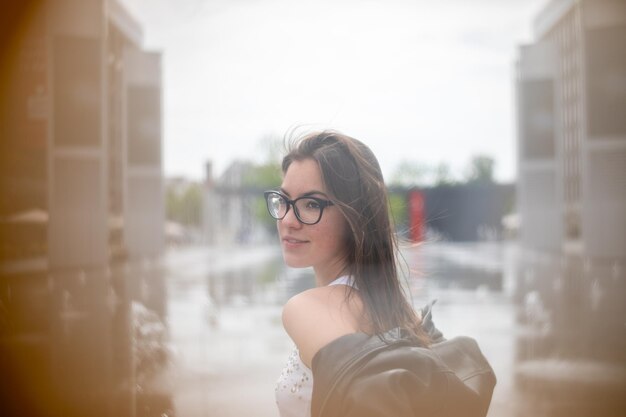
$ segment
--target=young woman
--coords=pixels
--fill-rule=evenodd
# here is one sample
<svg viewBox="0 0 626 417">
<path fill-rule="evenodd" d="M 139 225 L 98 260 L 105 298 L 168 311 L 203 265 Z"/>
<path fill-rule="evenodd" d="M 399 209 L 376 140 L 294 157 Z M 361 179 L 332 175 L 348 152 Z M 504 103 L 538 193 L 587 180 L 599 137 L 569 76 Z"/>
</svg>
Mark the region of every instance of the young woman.
<svg viewBox="0 0 626 417">
<path fill-rule="evenodd" d="M 438 408 L 431 401 L 440 401 L 440 397 L 419 401 L 418 406 L 404 396 L 424 397 L 450 386 L 437 359 L 426 352 L 423 359 L 415 363 L 415 353 L 395 364 L 399 357 L 396 353 L 377 364 L 372 357 L 382 358 L 376 353 L 400 342 L 406 346 L 428 347 L 429 336 L 422 325 L 420 315 L 415 312 L 405 297 L 397 275 L 396 264 L 397 246 L 389 212 L 386 190 L 379 164 L 370 149 L 360 141 L 336 132 L 327 131 L 308 135 L 293 145 L 282 161 L 283 180 L 279 190 L 265 192 L 269 214 L 276 219 L 284 260 L 289 267 L 313 267 L 317 287 L 296 295 L 287 302 L 283 310 L 283 325 L 296 346 L 276 386 L 277 403 L 282 417 L 309 417 L 312 411 L 314 416 L 378 416 L 423 415 L 424 406 Z M 433 381 L 426 386 L 414 382 L 425 377 Z M 410 377 L 397 379 L 398 371 Z M 423 372 L 425 360 L 431 371 Z M 425 395 L 417 396 L 419 389 Z"/>
</svg>

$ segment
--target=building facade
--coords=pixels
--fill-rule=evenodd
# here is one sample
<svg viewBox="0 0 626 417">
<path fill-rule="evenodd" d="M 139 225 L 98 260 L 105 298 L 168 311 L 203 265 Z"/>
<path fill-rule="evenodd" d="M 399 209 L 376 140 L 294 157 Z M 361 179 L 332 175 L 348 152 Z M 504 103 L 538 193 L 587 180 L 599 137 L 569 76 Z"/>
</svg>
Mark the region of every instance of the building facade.
<svg viewBox="0 0 626 417">
<path fill-rule="evenodd" d="M 518 65 L 519 157 L 522 210 L 525 218 L 524 241 L 528 247 L 544 246 L 547 251 L 558 252 L 569 249 L 598 258 L 624 258 L 626 254 L 626 94 L 626 58 L 623 52 L 626 47 L 626 5 L 620 1 L 552 1 L 537 17 L 535 24 L 536 43 L 521 47 Z"/>
<path fill-rule="evenodd" d="M 163 283 L 158 271 L 158 258 L 163 246 L 163 208 L 161 138 L 161 54 L 142 50 L 142 28 L 116 0 L 49 0 L 27 2 L 11 18 L 18 23 L 3 42 L 0 105 L 0 195 L 0 340 L 2 373 L 12 384 L 2 383 L 0 415 L 134 415 L 136 373 L 132 351 L 131 302 L 137 298 L 157 311 L 164 309 Z"/>
<path fill-rule="evenodd" d="M 520 337 L 518 356 L 522 362 L 549 358 L 586 360 L 594 370 L 607 363 L 619 370 L 626 359 L 626 167 L 626 2 L 617 0 L 551 0 L 536 17 L 534 24 L 535 41 L 520 48 L 516 75 L 518 119 L 518 207 L 521 218 L 521 237 L 522 256 L 518 296 L 523 308 L 521 318 L 531 330 Z M 622 380 L 606 381 L 606 387 L 624 390 L 626 382 Z M 563 387 L 572 387 L 572 381 L 563 381 Z M 598 409 L 591 414 L 605 415 Z"/>
<path fill-rule="evenodd" d="M 243 161 L 233 161 L 217 179 L 213 179 L 211 164 L 207 162 L 203 193 L 203 203 L 202 226 L 204 239 L 208 244 L 229 245 L 238 245 L 263 242 L 268 239 L 268 234 L 259 220 L 260 215 L 270 217 L 266 212 L 263 196 L 263 190 L 249 184 L 250 179 L 254 172 L 254 166 L 251 162 Z"/>
</svg>

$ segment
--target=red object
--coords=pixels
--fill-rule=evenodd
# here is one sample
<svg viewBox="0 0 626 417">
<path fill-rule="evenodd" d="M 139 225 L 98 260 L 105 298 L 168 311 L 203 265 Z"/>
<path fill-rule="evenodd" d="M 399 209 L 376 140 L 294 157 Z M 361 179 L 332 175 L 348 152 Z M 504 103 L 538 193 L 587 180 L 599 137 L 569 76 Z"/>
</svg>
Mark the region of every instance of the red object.
<svg viewBox="0 0 626 417">
<path fill-rule="evenodd" d="M 413 190 L 408 192 L 409 212 L 409 236 L 411 241 L 415 242 L 419 242 L 424 240 L 425 219 L 424 200 L 423 194 L 419 191 Z"/>
</svg>

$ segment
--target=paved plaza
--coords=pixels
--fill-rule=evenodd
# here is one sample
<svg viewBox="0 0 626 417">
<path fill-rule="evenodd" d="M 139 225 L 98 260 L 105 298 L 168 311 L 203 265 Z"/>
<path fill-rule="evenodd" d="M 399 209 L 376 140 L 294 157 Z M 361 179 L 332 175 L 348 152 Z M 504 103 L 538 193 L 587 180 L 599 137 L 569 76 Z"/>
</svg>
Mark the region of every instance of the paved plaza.
<svg viewBox="0 0 626 417">
<path fill-rule="evenodd" d="M 248 415 L 278 417 L 274 399 L 274 384 L 292 347 L 292 343 L 282 328 L 280 319 L 282 304 L 294 291 L 294 275 L 282 267 L 278 248 L 273 246 L 237 248 L 192 248 L 169 252 L 165 259 L 168 276 L 168 319 L 171 359 L 163 388 L 171 391 L 176 415 L 190 417 L 200 416 L 221 417 Z M 463 282 L 453 281 L 441 285 L 430 281 L 439 274 L 451 271 L 448 264 L 460 265 L 467 264 L 468 271 L 484 270 L 486 275 L 495 269 L 501 270 L 511 249 L 490 245 L 433 245 L 405 250 L 405 257 L 408 267 L 415 270 L 409 284 L 416 305 L 437 298 L 434 314 L 436 324 L 449 337 L 463 334 L 476 338 L 497 374 L 498 381 L 489 415 L 493 417 L 513 416 L 515 407 L 513 382 L 514 336 L 514 310 L 510 298 L 510 283 L 505 282 L 495 289 L 489 279 L 470 288 Z M 500 277 L 504 282 L 511 277 Z"/>
</svg>

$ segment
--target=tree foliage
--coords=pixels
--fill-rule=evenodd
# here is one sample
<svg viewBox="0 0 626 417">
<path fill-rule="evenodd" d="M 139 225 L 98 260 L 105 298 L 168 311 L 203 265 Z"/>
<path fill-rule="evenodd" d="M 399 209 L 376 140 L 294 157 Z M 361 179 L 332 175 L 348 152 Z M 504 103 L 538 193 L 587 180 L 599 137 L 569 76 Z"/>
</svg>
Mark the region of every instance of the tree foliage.
<svg viewBox="0 0 626 417">
<path fill-rule="evenodd" d="M 454 178 L 451 172 L 450 166 L 446 162 L 441 162 L 435 167 L 434 178 L 434 186 L 441 186 L 452 185 L 458 182 Z"/>
<path fill-rule="evenodd" d="M 189 183 L 182 192 L 171 186 L 167 187 L 166 192 L 166 216 L 167 220 L 178 222 L 186 226 L 199 227 L 201 223 L 203 194 L 201 185 L 197 183 Z"/>
<path fill-rule="evenodd" d="M 489 156 L 485 155 L 477 155 L 471 158 L 469 169 L 467 176 L 467 182 L 493 182 L 494 178 L 493 177 L 495 162 L 493 158 Z"/>
<path fill-rule="evenodd" d="M 266 136 L 260 140 L 259 145 L 266 153 L 263 162 L 253 165 L 243 179 L 243 185 L 256 191 L 258 195 L 252 203 L 252 208 L 255 218 L 270 231 L 274 232 L 276 228 L 275 220 L 268 214 L 262 191 L 266 190 L 275 189 L 281 185 L 282 177 L 280 162 L 280 141 L 276 137 L 270 136 Z"/>
<path fill-rule="evenodd" d="M 407 160 L 402 160 L 397 166 L 391 176 L 389 183 L 392 186 L 409 188 L 423 186 L 428 182 L 428 178 L 432 170 L 428 165 L 420 162 Z"/>
<path fill-rule="evenodd" d="M 407 208 L 406 193 L 389 193 L 389 204 L 390 214 L 393 223 L 397 232 L 403 232 L 407 227 L 408 216 L 407 213 Z"/>
<path fill-rule="evenodd" d="M 275 189 L 281 184 L 281 173 L 280 168 L 277 163 L 267 163 L 253 166 L 244 180 L 245 185 L 256 190 L 258 195 L 254 199 L 252 203 L 252 208 L 254 215 L 258 222 L 264 226 L 268 230 L 272 232 L 276 231 L 276 224 L 274 219 L 268 214 L 264 197 L 261 192 L 265 190 Z"/>
<path fill-rule="evenodd" d="M 388 183 L 394 191 L 389 195 L 391 214 L 396 225 L 396 229 L 401 233 L 408 225 L 408 214 L 406 198 L 406 189 L 415 188 L 460 185 L 470 183 L 486 183 L 494 181 L 494 170 L 495 162 L 492 157 L 484 155 L 476 155 L 471 158 L 463 181 L 455 178 L 448 163 L 442 161 L 436 165 L 430 165 L 423 162 L 405 159 L 398 164 L 392 174 Z"/>
</svg>

